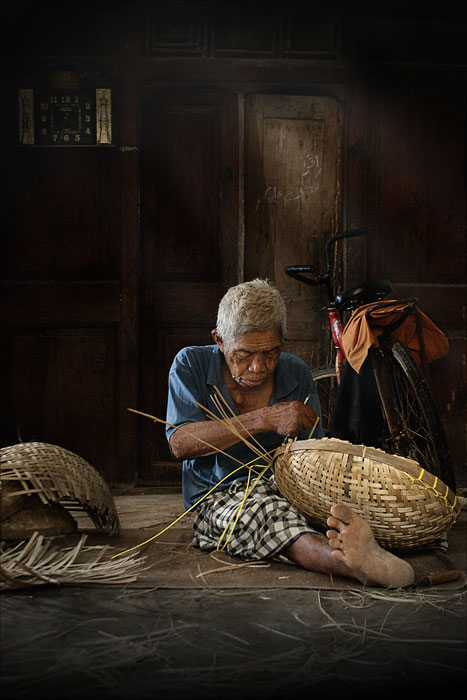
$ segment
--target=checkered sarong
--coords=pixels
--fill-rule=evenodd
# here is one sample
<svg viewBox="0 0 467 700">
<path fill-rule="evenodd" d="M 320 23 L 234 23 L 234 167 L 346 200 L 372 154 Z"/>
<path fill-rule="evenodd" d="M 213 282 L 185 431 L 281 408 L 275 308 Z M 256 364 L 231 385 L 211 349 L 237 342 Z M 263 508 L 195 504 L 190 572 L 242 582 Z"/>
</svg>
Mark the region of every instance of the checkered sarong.
<svg viewBox="0 0 467 700">
<path fill-rule="evenodd" d="M 229 534 L 236 517 L 236 512 L 245 494 L 246 481 L 234 481 L 228 489 L 210 495 L 199 505 L 193 526 L 194 536 L 194 544 L 203 549 L 216 549 L 223 533 L 230 520 L 230 524 L 220 544 L 220 548 L 228 540 L 224 550 L 231 555 L 254 561 L 269 558 L 288 563 L 293 563 L 279 552 L 304 533 L 318 533 L 306 517 L 295 510 L 287 500 L 281 496 L 273 479 L 263 478 L 254 488 L 243 504 L 241 512 L 230 537 Z"/>
</svg>

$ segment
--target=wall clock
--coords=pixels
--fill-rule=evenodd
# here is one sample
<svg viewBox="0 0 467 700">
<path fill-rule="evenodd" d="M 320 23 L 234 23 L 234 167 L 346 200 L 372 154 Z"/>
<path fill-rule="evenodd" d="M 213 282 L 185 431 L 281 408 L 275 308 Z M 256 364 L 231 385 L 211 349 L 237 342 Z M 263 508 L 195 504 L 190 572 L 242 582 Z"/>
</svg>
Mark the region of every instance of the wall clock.
<svg viewBox="0 0 467 700">
<path fill-rule="evenodd" d="M 103 145 L 112 143 L 112 115 L 111 92 L 110 88 L 102 88 L 82 90 L 56 90 L 47 88 L 42 90 L 20 89 L 18 94 L 19 102 L 19 143 L 23 145 L 71 146 L 86 145 Z"/>
<path fill-rule="evenodd" d="M 87 145 L 96 143 L 96 103 L 95 94 L 79 92 L 55 92 L 50 91 L 38 93 L 36 101 L 35 120 L 35 143 L 42 145 L 73 145 L 78 144 Z"/>
</svg>

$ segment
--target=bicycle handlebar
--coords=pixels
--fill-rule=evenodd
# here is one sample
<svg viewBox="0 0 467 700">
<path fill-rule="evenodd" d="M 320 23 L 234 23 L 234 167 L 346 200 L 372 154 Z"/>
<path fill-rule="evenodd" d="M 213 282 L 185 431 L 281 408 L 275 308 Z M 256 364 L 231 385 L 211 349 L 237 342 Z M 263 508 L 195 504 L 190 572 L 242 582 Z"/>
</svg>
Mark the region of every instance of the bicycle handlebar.
<svg viewBox="0 0 467 700">
<path fill-rule="evenodd" d="M 312 273 L 316 272 L 316 267 L 309 265 L 293 265 L 285 267 L 285 271 L 287 275 L 299 281 L 312 285 L 316 285 L 322 283 L 318 281 L 318 278 L 312 279 L 304 277 L 302 273 Z"/>
<path fill-rule="evenodd" d="M 368 229 L 364 228 L 360 228 L 356 229 L 353 229 L 346 231 L 331 238 L 328 242 L 326 246 L 326 255 L 327 269 L 327 273 L 330 273 L 331 267 L 330 251 L 332 244 L 338 240 L 366 235 L 368 234 Z"/>
<path fill-rule="evenodd" d="M 314 278 L 305 277 L 304 275 L 316 272 L 316 266 L 310 265 L 292 265 L 285 268 L 286 274 L 300 282 L 313 286 L 325 284 L 330 300 L 332 295 L 331 282 L 331 261 L 330 252 L 332 244 L 338 240 L 354 237 L 368 235 L 368 230 L 364 228 L 359 228 L 346 231 L 331 238 L 326 245 L 326 257 L 327 269 L 325 273 Z"/>
</svg>

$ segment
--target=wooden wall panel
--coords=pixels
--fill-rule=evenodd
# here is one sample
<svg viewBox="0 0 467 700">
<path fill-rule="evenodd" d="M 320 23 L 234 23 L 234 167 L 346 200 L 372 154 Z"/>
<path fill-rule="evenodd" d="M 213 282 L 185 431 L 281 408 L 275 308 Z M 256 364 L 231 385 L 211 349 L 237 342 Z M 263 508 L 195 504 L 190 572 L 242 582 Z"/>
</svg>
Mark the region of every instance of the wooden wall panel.
<svg viewBox="0 0 467 700">
<path fill-rule="evenodd" d="M 93 283 L 73 282 L 60 282 L 48 283 L 42 282 L 12 282 L 4 283 L 0 290 L 1 307 L 0 312 L 0 321 L 9 327 L 30 326 L 79 326 L 83 324 L 97 325 L 118 323 L 120 316 L 120 286 L 118 282 L 97 282 Z"/>
<path fill-rule="evenodd" d="M 2 336 L 1 444 L 33 439 L 58 444 L 84 457 L 114 486 L 134 481 L 129 462 L 135 460 L 126 415 L 122 416 L 122 405 L 126 405 L 136 386 L 135 334 L 131 337 L 132 319 L 127 312 L 134 301 L 135 282 L 127 284 L 135 259 L 122 254 L 134 250 L 134 243 L 122 247 L 122 230 L 128 235 L 133 228 L 126 217 L 131 209 L 133 186 L 125 186 L 126 167 L 115 147 L 15 147 L 11 141 L 8 148 L 9 177 L 6 183 L 1 262 L 3 280 L 0 288 Z"/>
<path fill-rule="evenodd" d="M 275 55 L 279 32 L 278 14 L 279 9 L 276 3 L 264 2 L 257 2 L 253 4 L 248 2 L 219 2 L 211 5 L 212 23 L 212 52 L 214 56 L 238 56 L 271 57 Z"/>
<path fill-rule="evenodd" d="M 151 228 L 157 228 L 157 237 L 147 234 L 145 238 L 145 254 L 143 262 L 145 279 L 155 281 L 184 279 L 200 279 L 214 282 L 218 279 L 220 210 L 218 204 L 220 196 L 219 126 L 219 112 L 216 105 L 165 105 L 158 110 L 157 121 L 148 135 L 146 148 L 153 154 L 154 159 L 148 167 L 152 168 L 151 192 L 146 192 L 146 223 L 151 219 Z"/>
<path fill-rule="evenodd" d="M 420 307 L 442 330 L 450 340 L 449 356 L 434 363 L 430 369 L 431 383 L 448 438 L 458 480 L 465 482 L 467 388 L 465 370 L 467 351 L 465 320 L 465 302 L 467 287 L 466 261 L 467 257 L 465 148 L 466 144 L 466 92 L 458 88 L 418 87 L 384 87 L 372 88 L 369 103 L 369 130 L 370 134 L 368 204 L 370 270 L 372 277 L 384 277 L 393 281 L 395 298 L 418 297 Z"/>
<path fill-rule="evenodd" d="M 172 54 L 180 56 L 272 58 L 282 57 L 301 58 L 336 57 L 338 38 L 338 13 L 334 4 L 291 2 L 236 2 L 185 2 L 148 4 L 145 48 L 149 55 L 163 56 Z"/>
<path fill-rule="evenodd" d="M 114 453 L 113 442 L 115 438 L 117 405 L 115 396 L 116 340 L 114 328 L 89 330 L 85 328 L 61 329 L 47 328 L 38 332 L 21 330 L 9 334 L 9 349 L 7 357 L 11 381 L 5 397 L 9 402 L 10 430 L 6 438 L 7 444 L 33 440 L 55 444 L 75 452 L 85 459 L 110 481 L 114 478 L 115 465 L 108 455 Z"/>
<path fill-rule="evenodd" d="M 2 267 L 3 279 L 30 280 L 117 279 L 119 274 L 119 254 L 117 220 L 117 162 L 115 149 L 69 148 L 25 148 L 17 148 L 12 159 L 10 172 L 6 184 L 9 194 L 7 200 L 6 227 L 14 228 L 15 235 L 6 237 Z"/>
</svg>

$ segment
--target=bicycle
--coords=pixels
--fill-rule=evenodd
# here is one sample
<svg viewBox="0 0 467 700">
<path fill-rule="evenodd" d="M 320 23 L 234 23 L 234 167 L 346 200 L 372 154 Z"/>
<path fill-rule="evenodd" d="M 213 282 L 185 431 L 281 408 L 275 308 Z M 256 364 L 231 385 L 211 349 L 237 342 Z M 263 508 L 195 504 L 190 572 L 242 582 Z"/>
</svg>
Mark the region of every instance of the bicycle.
<svg viewBox="0 0 467 700">
<path fill-rule="evenodd" d="M 294 265 L 284 268 L 287 275 L 302 283 L 315 286 L 324 285 L 328 298 L 327 312 L 335 354 L 335 364 L 311 369 L 321 402 L 323 431 L 325 435 L 376 446 L 388 452 L 412 458 L 428 471 L 441 479 L 455 492 L 455 480 L 447 441 L 437 408 L 425 375 L 406 346 L 391 335 L 396 325 L 389 326 L 378 338 L 379 347 L 370 349 L 368 359 L 364 364 L 363 379 L 348 366 L 342 342 L 344 312 L 352 314 L 363 305 L 372 304 L 367 314 L 385 304 L 386 297 L 393 289 L 391 282 L 385 279 L 370 280 L 334 295 L 331 261 L 331 250 L 337 241 L 367 234 L 366 228 L 346 231 L 331 238 L 326 245 L 326 273 L 312 277 L 305 276 L 317 272 L 313 265 Z M 356 392 L 361 393 L 362 413 L 366 413 L 372 423 L 371 441 L 355 440 L 353 433 L 347 434 L 338 423 L 338 408 L 346 394 L 350 401 L 357 402 Z M 418 298 L 400 301 L 408 305 L 402 320 L 417 309 Z M 420 333 L 420 343 L 423 352 L 423 337 Z"/>
</svg>

